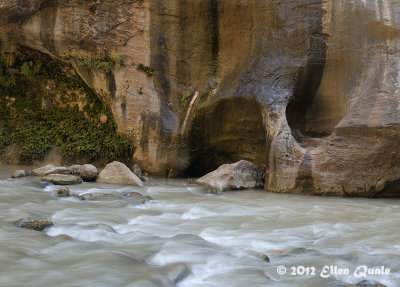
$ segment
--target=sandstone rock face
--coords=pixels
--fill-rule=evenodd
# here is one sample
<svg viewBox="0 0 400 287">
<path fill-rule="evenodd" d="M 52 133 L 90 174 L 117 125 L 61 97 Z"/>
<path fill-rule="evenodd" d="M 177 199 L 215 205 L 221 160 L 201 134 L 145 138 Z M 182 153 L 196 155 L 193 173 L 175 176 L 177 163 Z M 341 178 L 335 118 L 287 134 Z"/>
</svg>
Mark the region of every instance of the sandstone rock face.
<svg viewBox="0 0 400 287">
<path fill-rule="evenodd" d="M 244 159 L 266 168 L 265 189 L 278 192 L 291 192 L 326 195 L 347 195 L 373 197 L 400 196 L 400 77 L 399 73 L 400 27 L 398 0 L 339 0 L 257 1 L 253 0 L 117 1 L 82 2 L 77 0 L 45 1 L 38 0 L 26 1 L 6 0 L 0 5 L 0 50 L 10 50 L 14 44 L 28 46 L 72 64 L 85 81 L 112 110 L 119 132 L 135 145 L 134 161 L 151 174 L 174 176 L 187 172 L 194 176 L 202 175 L 222 164 Z M 118 54 L 126 56 L 126 61 L 107 72 L 84 69 L 78 65 L 79 60 L 105 55 L 111 57 Z"/>
<path fill-rule="evenodd" d="M 80 169 L 79 173 L 81 178 L 85 181 L 95 181 L 98 173 L 98 171 L 96 167 L 90 164 L 85 164 L 81 166 Z"/>
<path fill-rule="evenodd" d="M 197 182 L 204 184 L 210 187 L 213 192 L 218 193 L 224 191 L 230 190 L 258 188 L 263 187 L 263 183 L 262 179 L 263 175 L 263 170 L 259 168 L 250 162 L 243 160 L 233 164 L 225 164 L 221 166 L 216 170 L 208 174 L 197 180 Z"/>
<path fill-rule="evenodd" d="M 48 175 L 47 175 L 41 178 L 42 181 L 45 181 L 50 182 L 56 185 L 70 185 L 82 183 L 82 179 L 78 176 L 72 175 L 52 174 Z"/>
<path fill-rule="evenodd" d="M 98 175 L 97 182 L 123 184 L 138 186 L 143 186 L 143 182 L 124 164 L 116 161 L 108 164 Z"/>
</svg>

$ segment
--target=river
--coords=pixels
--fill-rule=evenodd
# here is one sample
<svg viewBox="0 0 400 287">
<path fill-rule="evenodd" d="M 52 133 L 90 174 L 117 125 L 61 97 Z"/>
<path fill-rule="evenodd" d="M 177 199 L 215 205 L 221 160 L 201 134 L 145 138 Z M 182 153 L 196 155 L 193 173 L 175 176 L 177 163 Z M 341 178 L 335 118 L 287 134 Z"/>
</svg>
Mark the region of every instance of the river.
<svg viewBox="0 0 400 287">
<path fill-rule="evenodd" d="M 50 185 L 33 176 L 17 179 L 10 179 L 11 172 L 18 167 L 0 167 L 0 286 L 59 286 L 108 286 L 146 287 L 155 286 L 201 287 L 217 286 L 242 287 L 265 286 L 303 286 L 307 287 L 336 286 L 374 286 L 377 282 L 392 287 L 400 286 L 400 200 L 378 200 L 347 198 L 327 198 L 269 193 L 261 190 L 251 191 L 228 192 L 221 195 L 209 194 L 206 189 L 187 180 L 165 180 L 153 179 L 143 188 L 108 184 L 86 183 L 69 187 L 72 194 L 139 192 L 154 199 L 142 204 L 137 204 L 126 199 L 84 201 L 74 198 L 57 198 L 51 194 L 58 186 Z M 51 218 L 55 225 L 44 232 L 33 231 L 15 227 L 11 222 L 26 216 Z M 363 276 L 363 266 L 369 267 L 368 271 L 381 274 Z"/>
</svg>

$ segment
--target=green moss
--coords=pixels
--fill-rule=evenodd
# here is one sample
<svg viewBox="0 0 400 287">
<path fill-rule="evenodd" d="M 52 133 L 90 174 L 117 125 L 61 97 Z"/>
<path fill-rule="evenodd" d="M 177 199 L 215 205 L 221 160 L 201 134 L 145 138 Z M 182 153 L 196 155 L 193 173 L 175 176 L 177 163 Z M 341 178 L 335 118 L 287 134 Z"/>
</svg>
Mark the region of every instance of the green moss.
<svg viewBox="0 0 400 287">
<path fill-rule="evenodd" d="M 116 65 L 122 65 L 126 59 L 126 57 L 122 55 L 118 54 L 114 54 L 110 57 L 106 55 L 93 58 L 91 57 L 86 58 L 77 60 L 77 64 L 79 68 L 83 68 L 90 69 L 101 72 L 110 72 L 115 66 Z"/>
<path fill-rule="evenodd" d="M 186 107 L 189 101 L 192 94 L 192 93 L 188 91 L 184 91 L 186 92 L 183 92 L 181 99 L 181 105 L 184 109 Z"/>
<path fill-rule="evenodd" d="M 7 65 L 4 54 L 0 58 L 0 77 L 7 78 L 14 77 L 18 85 L 0 84 L 0 149 L 13 142 L 22 148 L 21 159 L 29 162 L 43 157 L 54 144 L 60 146 L 65 157 L 88 157 L 93 160 L 100 158 L 108 159 L 131 158 L 133 151 L 133 146 L 125 142 L 117 135 L 115 123 L 111 114 L 94 93 L 77 75 L 68 75 L 63 72 L 63 64 L 55 61 L 41 53 L 26 49 L 26 50 L 16 52 L 15 59 L 11 66 Z M 55 93 L 61 94 L 62 107 L 56 105 L 54 98 L 52 107 L 46 110 L 42 109 L 42 98 L 43 88 L 48 81 L 54 82 L 57 87 Z M 84 106 L 82 112 L 75 104 L 79 97 Z M 106 114 L 108 119 L 104 124 L 100 120 L 100 116 Z"/>
</svg>

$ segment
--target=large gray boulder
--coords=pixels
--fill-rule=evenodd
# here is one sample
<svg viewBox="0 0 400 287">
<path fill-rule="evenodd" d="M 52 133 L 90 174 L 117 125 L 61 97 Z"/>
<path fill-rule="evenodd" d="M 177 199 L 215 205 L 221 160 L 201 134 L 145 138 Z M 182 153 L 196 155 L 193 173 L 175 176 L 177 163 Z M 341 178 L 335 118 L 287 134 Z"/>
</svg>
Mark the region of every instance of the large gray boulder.
<svg viewBox="0 0 400 287">
<path fill-rule="evenodd" d="M 105 168 L 98 174 L 97 182 L 108 183 L 118 184 L 122 184 L 138 186 L 143 186 L 143 182 L 124 164 L 115 160 L 114 162 L 107 164 Z"/>
<path fill-rule="evenodd" d="M 42 181 L 47 181 L 57 185 L 70 185 L 82 183 L 82 179 L 78 176 L 74 175 L 70 175 L 54 174 L 49 174 L 51 175 L 47 175 L 41 178 Z"/>
<path fill-rule="evenodd" d="M 252 163 L 248 161 L 242 160 L 233 164 L 225 164 L 221 166 L 216 170 L 208 174 L 195 181 L 206 185 L 210 187 L 212 192 L 217 193 L 229 190 L 260 188 L 263 187 L 263 170 Z"/>
<path fill-rule="evenodd" d="M 79 172 L 80 177 L 85 181 L 95 181 L 98 174 L 98 170 L 97 169 L 94 165 L 89 164 L 85 164 L 81 166 Z"/>
</svg>

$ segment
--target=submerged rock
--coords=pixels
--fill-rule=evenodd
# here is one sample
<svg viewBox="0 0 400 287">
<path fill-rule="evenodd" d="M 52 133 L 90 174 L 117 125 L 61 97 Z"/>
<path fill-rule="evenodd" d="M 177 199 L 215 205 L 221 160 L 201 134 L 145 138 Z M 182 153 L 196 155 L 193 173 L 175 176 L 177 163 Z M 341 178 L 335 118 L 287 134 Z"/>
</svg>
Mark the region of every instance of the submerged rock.
<svg viewBox="0 0 400 287">
<path fill-rule="evenodd" d="M 388 287 L 385 285 L 375 281 L 364 280 L 357 283 L 357 286 L 361 286 L 376 287 Z"/>
<path fill-rule="evenodd" d="M 242 160 L 233 164 L 225 164 L 221 166 L 216 170 L 195 181 L 199 183 L 205 184 L 211 188 L 212 192 L 216 193 L 229 190 L 245 189 L 258 188 L 263 187 L 263 170 L 256 166 L 250 162 Z"/>
<path fill-rule="evenodd" d="M 137 204 L 145 203 L 147 201 L 153 199 L 149 196 L 146 196 L 136 192 L 127 192 L 125 193 L 120 194 L 110 193 L 102 193 L 104 194 L 98 193 L 100 194 L 87 193 L 80 195 L 75 195 L 73 196 L 77 198 L 84 201 L 104 201 L 125 200 L 129 200 L 131 204 L 132 203 Z"/>
<path fill-rule="evenodd" d="M 32 174 L 38 176 L 43 176 L 47 174 L 47 172 L 55 168 L 55 166 L 51 164 L 45 166 L 32 170 Z"/>
<path fill-rule="evenodd" d="M 115 161 L 109 164 L 98 174 L 97 182 L 108 183 L 120 184 L 124 184 L 138 186 L 143 186 L 143 182 L 124 164 L 120 162 Z"/>
<path fill-rule="evenodd" d="M 81 166 L 80 167 L 79 174 L 81 178 L 85 181 L 95 181 L 98 174 L 98 170 L 97 169 L 94 165 L 89 164 L 85 164 Z"/>
<path fill-rule="evenodd" d="M 47 181 L 57 185 L 70 185 L 82 183 L 82 179 L 78 176 L 74 175 L 69 175 L 55 174 L 51 174 L 41 178 L 42 181 Z"/>
<path fill-rule="evenodd" d="M 14 178 L 18 178 L 25 177 L 31 174 L 25 170 L 17 170 L 15 171 L 14 171 L 11 177 Z"/>
<path fill-rule="evenodd" d="M 29 217 L 25 218 L 22 218 L 16 221 L 15 224 L 17 226 L 22 228 L 34 230 L 39 231 L 43 231 L 44 229 L 53 225 L 51 219 L 47 218 L 34 218 Z"/>
</svg>

